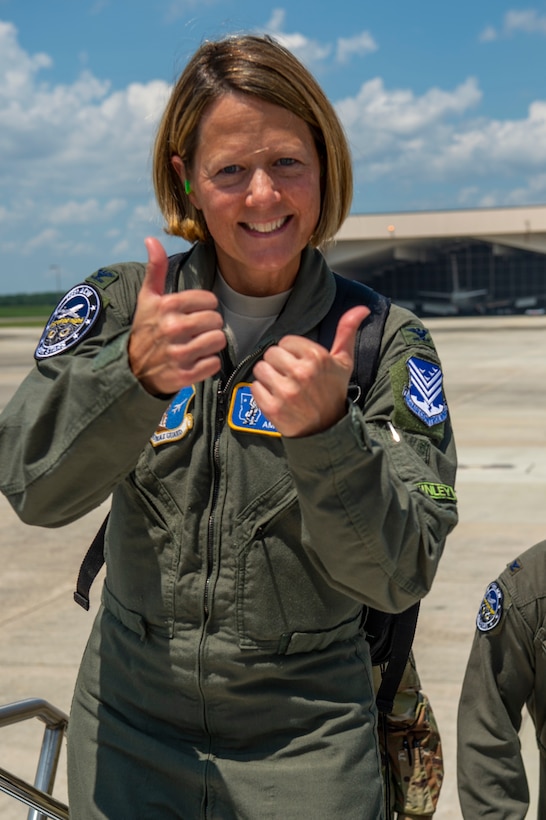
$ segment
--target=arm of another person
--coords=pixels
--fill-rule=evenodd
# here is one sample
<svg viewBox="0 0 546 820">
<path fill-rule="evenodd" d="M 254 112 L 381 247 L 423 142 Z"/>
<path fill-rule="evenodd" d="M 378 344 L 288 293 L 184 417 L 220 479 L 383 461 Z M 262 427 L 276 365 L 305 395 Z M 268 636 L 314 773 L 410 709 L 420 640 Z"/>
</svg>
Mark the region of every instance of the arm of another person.
<svg viewBox="0 0 546 820">
<path fill-rule="evenodd" d="M 486 632 L 476 630 L 463 683 L 458 711 L 457 728 L 458 736 L 457 769 L 459 799 L 465 820 L 486 816 L 501 820 L 520 820 L 526 816 L 529 803 L 529 793 L 518 733 L 521 725 L 523 707 L 533 691 L 535 670 L 533 642 L 533 633 L 515 605 L 511 603 L 507 607 L 498 625 Z"/>
</svg>

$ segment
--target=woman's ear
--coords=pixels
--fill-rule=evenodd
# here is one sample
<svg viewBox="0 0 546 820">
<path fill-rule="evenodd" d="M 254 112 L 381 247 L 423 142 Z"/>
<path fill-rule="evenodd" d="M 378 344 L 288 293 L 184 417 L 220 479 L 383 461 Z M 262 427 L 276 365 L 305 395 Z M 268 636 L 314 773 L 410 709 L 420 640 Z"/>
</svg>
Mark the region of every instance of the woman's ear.
<svg viewBox="0 0 546 820">
<path fill-rule="evenodd" d="M 199 205 L 197 204 L 190 180 L 186 173 L 185 165 L 181 158 L 177 155 L 174 155 L 171 159 L 172 166 L 183 184 L 185 192 L 193 206 L 199 209 Z"/>
</svg>

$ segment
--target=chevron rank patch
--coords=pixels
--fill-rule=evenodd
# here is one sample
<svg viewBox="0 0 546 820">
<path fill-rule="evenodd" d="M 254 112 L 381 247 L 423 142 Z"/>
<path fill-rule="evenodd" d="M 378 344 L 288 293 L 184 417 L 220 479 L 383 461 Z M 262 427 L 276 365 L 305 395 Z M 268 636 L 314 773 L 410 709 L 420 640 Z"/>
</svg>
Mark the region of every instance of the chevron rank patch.
<svg viewBox="0 0 546 820">
<path fill-rule="evenodd" d="M 479 631 L 484 632 L 488 632 L 497 626 L 501 618 L 503 610 L 503 594 L 501 589 L 497 582 L 491 582 L 488 586 L 486 590 L 476 618 L 476 625 Z"/>
<path fill-rule="evenodd" d="M 95 288 L 86 284 L 81 284 L 71 289 L 61 300 L 51 315 L 46 325 L 34 354 L 35 358 L 41 360 L 61 353 L 73 347 L 87 335 L 95 323 L 101 311 L 101 300 Z"/>
<path fill-rule="evenodd" d="M 163 416 L 157 429 L 150 440 L 154 447 L 176 441 L 184 438 L 194 425 L 194 416 L 189 412 L 189 408 L 195 395 L 195 387 L 192 385 L 181 389 L 171 402 Z"/>
<path fill-rule="evenodd" d="M 417 357 L 410 357 L 406 363 L 409 376 L 409 383 L 404 392 L 404 400 L 410 411 L 429 427 L 439 424 L 445 420 L 448 414 L 447 407 L 443 392 L 443 375 L 441 369 L 438 365 Z"/>
<path fill-rule="evenodd" d="M 228 424 L 234 430 L 265 435 L 276 436 L 281 435 L 275 427 L 264 415 L 256 403 L 252 395 L 250 383 L 239 383 L 234 388 L 228 414 Z"/>
</svg>

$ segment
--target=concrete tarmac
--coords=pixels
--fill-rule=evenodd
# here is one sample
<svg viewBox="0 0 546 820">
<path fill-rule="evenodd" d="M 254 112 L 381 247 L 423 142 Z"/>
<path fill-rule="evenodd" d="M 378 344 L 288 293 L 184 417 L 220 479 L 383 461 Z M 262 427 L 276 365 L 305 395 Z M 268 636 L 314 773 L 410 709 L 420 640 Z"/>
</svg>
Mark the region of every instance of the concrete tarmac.
<svg viewBox="0 0 546 820">
<path fill-rule="evenodd" d="M 519 553 L 546 536 L 546 316 L 432 319 L 428 321 L 444 365 L 447 398 L 455 429 L 459 458 L 457 489 L 461 520 L 448 542 L 433 588 L 422 604 L 414 650 L 424 690 L 432 702 L 442 737 L 445 760 L 445 779 L 435 820 L 460 820 L 455 774 L 457 701 L 474 629 L 476 612 L 487 584 Z M 99 599 L 100 579 L 92 590 L 92 611 L 87 613 L 73 603 L 72 594 L 82 556 L 102 520 L 107 506 L 60 530 L 37 529 L 21 524 L 2 496 L 0 506 L 0 705 L 26 698 L 41 697 L 68 713 L 77 668 Z M 36 720 L 0 728 L 0 767 L 33 782 L 43 731 L 43 725 Z M 40 331 L 0 327 L 0 410 L 32 365 L 32 354 Z M 525 714 L 521 738 L 533 800 L 538 784 L 538 756 L 531 720 Z M 29 810 L 4 795 L 0 795 L 0 819 L 25 820 Z M 54 792 L 57 799 L 66 800 L 65 758 L 63 753 Z M 528 817 L 537 816 L 533 802 Z"/>
</svg>

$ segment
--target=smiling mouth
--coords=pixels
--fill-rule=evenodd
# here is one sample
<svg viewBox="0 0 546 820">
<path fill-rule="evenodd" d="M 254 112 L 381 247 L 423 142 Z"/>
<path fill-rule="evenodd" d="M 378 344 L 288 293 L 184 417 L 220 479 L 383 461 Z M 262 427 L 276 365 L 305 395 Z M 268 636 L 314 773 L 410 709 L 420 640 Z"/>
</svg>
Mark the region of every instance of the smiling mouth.
<svg viewBox="0 0 546 820">
<path fill-rule="evenodd" d="M 251 222 L 243 223 L 248 230 L 262 234 L 270 234 L 282 228 L 291 218 L 290 216 L 285 216 L 272 221 L 257 223 Z"/>
</svg>

